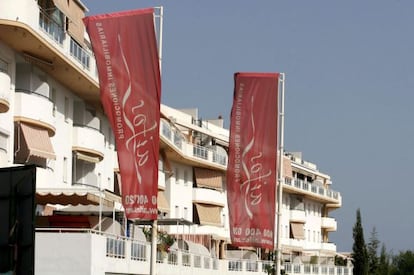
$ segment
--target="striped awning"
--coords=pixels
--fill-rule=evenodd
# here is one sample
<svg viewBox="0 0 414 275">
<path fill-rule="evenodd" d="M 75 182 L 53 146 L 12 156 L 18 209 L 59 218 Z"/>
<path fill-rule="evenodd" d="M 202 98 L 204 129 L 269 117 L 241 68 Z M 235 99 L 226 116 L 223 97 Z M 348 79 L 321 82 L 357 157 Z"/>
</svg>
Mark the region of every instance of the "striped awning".
<svg viewBox="0 0 414 275">
<path fill-rule="evenodd" d="M 158 209 L 162 211 L 163 212 L 169 212 L 170 210 L 169 204 L 166 198 L 165 193 L 164 191 L 160 190 L 158 190 L 158 197 L 157 201 L 158 205 Z"/>
<path fill-rule="evenodd" d="M 92 163 L 98 163 L 102 160 L 97 156 L 96 156 L 82 152 L 78 151 L 74 152 L 74 153 L 77 159 Z"/>
<path fill-rule="evenodd" d="M 33 125 L 22 122 L 20 122 L 20 126 L 21 134 L 19 136 L 21 140 L 19 146 L 17 154 L 20 155 L 22 154 L 28 156 L 26 157 L 32 156 L 47 159 L 56 159 L 52 144 L 47 130 L 38 126 Z"/>
<path fill-rule="evenodd" d="M 199 219 L 200 225 L 221 225 L 221 213 L 222 207 L 213 205 L 205 204 L 195 203 L 195 206 L 197 213 Z"/>
<path fill-rule="evenodd" d="M 49 204 L 72 205 L 99 205 L 100 201 L 104 206 L 113 207 L 115 202 L 119 202 L 120 198 L 114 194 L 106 190 L 101 192 L 97 190 L 78 189 L 52 190 L 45 189 L 43 190 L 36 190 L 36 204 L 43 205 Z"/>
<path fill-rule="evenodd" d="M 53 0 L 55 6 L 59 8 L 59 10 L 63 12 L 65 16 L 69 18 L 69 23 L 67 27 L 67 30 L 71 37 L 77 41 L 80 45 L 84 45 L 84 37 L 85 27 L 83 23 L 82 19 L 85 15 L 85 11 L 83 10 L 83 6 L 79 5 L 79 1 L 71 0 Z"/>
<path fill-rule="evenodd" d="M 304 228 L 303 224 L 302 223 L 298 223 L 292 222 L 290 224 L 290 228 L 294 239 L 305 239 Z"/>
<path fill-rule="evenodd" d="M 196 182 L 197 187 L 204 187 L 211 188 L 217 190 L 222 190 L 223 188 L 223 176 L 224 176 L 222 172 L 208 169 L 200 168 L 194 168 L 194 170 Z"/>
<path fill-rule="evenodd" d="M 291 161 L 289 158 L 285 157 L 283 159 L 283 176 L 289 178 L 293 178 L 292 168 Z"/>
</svg>

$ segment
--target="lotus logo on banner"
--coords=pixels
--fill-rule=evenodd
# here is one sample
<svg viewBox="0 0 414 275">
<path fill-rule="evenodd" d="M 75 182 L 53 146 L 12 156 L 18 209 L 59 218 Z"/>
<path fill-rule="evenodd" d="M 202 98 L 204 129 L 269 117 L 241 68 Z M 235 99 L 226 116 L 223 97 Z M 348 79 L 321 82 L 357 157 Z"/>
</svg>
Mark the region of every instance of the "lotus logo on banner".
<svg viewBox="0 0 414 275">
<path fill-rule="evenodd" d="M 156 38 L 154 26 L 153 9 L 143 9 L 88 17 L 84 19 L 91 41 L 97 64 L 99 76 L 101 101 L 110 122 L 115 135 L 122 184 L 121 189 L 125 212 L 128 219 L 147 219 L 152 220 L 157 218 L 158 168 L 159 146 L 159 129 L 161 85 Z"/>
<path fill-rule="evenodd" d="M 277 141 L 278 91 L 278 83 L 279 73 L 235 73 L 235 86 L 231 118 L 229 152 L 229 159 L 227 175 L 227 192 L 230 221 L 231 241 L 234 246 L 250 246 L 274 249 L 275 207 L 275 195 L 277 174 L 276 173 Z"/>
</svg>

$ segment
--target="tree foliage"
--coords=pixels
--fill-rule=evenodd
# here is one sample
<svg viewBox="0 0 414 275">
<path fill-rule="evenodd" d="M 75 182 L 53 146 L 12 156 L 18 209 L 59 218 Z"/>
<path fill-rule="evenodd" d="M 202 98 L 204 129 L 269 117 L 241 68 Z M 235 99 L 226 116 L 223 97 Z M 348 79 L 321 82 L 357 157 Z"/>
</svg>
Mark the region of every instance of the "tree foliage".
<svg viewBox="0 0 414 275">
<path fill-rule="evenodd" d="M 375 227 L 373 227 L 367 246 L 367 251 L 369 270 L 369 274 L 377 274 L 378 267 L 379 261 L 378 255 L 378 250 L 380 242 L 378 239 L 378 234 Z"/>
<path fill-rule="evenodd" d="M 387 251 L 384 242 L 382 244 L 379 256 L 378 255 L 378 249 L 381 243 L 378 238 L 378 234 L 374 226 L 369 239 L 369 243 L 365 244 L 361 217 L 360 209 L 357 209 L 356 216 L 356 221 L 353 228 L 353 240 L 354 238 L 352 257 L 352 262 L 354 266 L 353 271 L 353 275 L 414 275 L 414 252 L 410 250 L 402 251 L 395 255 Z M 340 259 L 335 258 L 335 263 L 339 264 L 343 264 Z"/>
<path fill-rule="evenodd" d="M 367 249 L 365 243 L 362 224 L 361 217 L 360 209 L 357 209 L 356 216 L 356 222 L 353 228 L 353 240 L 354 238 L 352 257 L 352 262 L 354 266 L 353 273 L 355 275 L 368 275 L 369 264 L 368 261 Z"/>
<path fill-rule="evenodd" d="M 397 255 L 393 257 L 391 271 L 391 275 L 414 275 L 414 254 L 412 251 L 408 250 L 409 251 L 401 252 Z"/>
<path fill-rule="evenodd" d="M 389 275 L 390 265 L 390 257 L 388 253 L 386 252 L 386 248 L 384 244 L 382 244 L 380 255 L 378 259 L 378 265 L 376 274 L 379 275 Z"/>
</svg>

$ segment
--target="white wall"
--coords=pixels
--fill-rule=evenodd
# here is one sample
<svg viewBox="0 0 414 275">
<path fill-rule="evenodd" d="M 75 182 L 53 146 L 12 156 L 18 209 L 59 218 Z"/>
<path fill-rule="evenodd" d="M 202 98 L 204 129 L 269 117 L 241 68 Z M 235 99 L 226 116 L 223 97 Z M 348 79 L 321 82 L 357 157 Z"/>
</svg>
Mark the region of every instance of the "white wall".
<svg viewBox="0 0 414 275">
<path fill-rule="evenodd" d="M 48 275 L 57 275 L 56 271 L 59 270 L 59 275 L 90 274 L 92 253 L 91 249 L 92 247 L 91 234 L 67 234 L 63 233 L 57 234 L 41 233 L 37 232 L 35 240 L 35 274 Z M 101 250 L 105 251 L 105 249 L 99 248 L 94 249 L 94 254 Z"/>
</svg>

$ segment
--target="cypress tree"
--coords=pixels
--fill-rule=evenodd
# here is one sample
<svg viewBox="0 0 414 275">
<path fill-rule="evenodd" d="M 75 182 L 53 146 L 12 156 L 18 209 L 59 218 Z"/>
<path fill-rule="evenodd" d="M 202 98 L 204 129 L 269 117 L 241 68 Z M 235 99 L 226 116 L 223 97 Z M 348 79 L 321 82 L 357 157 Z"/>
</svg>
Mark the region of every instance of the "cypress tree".
<svg viewBox="0 0 414 275">
<path fill-rule="evenodd" d="M 369 241 L 367 245 L 368 260 L 369 266 L 369 274 L 377 274 L 379 258 L 378 260 L 378 250 L 380 242 L 378 239 L 378 234 L 375 227 L 373 227 Z"/>
<path fill-rule="evenodd" d="M 385 245 L 383 243 L 382 245 L 379 259 L 378 264 L 377 274 L 380 275 L 387 275 L 389 274 L 390 266 L 390 256 L 387 254 Z"/>
<path fill-rule="evenodd" d="M 354 241 L 353 246 L 352 261 L 354 266 L 353 273 L 355 275 L 368 275 L 368 271 L 369 267 L 368 264 L 368 260 L 367 249 L 365 244 L 362 224 L 361 219 L 360 209 L 357 209 L 356 216 L 356 222 L 353 228 L 353 237 Z"/>
</svg>

